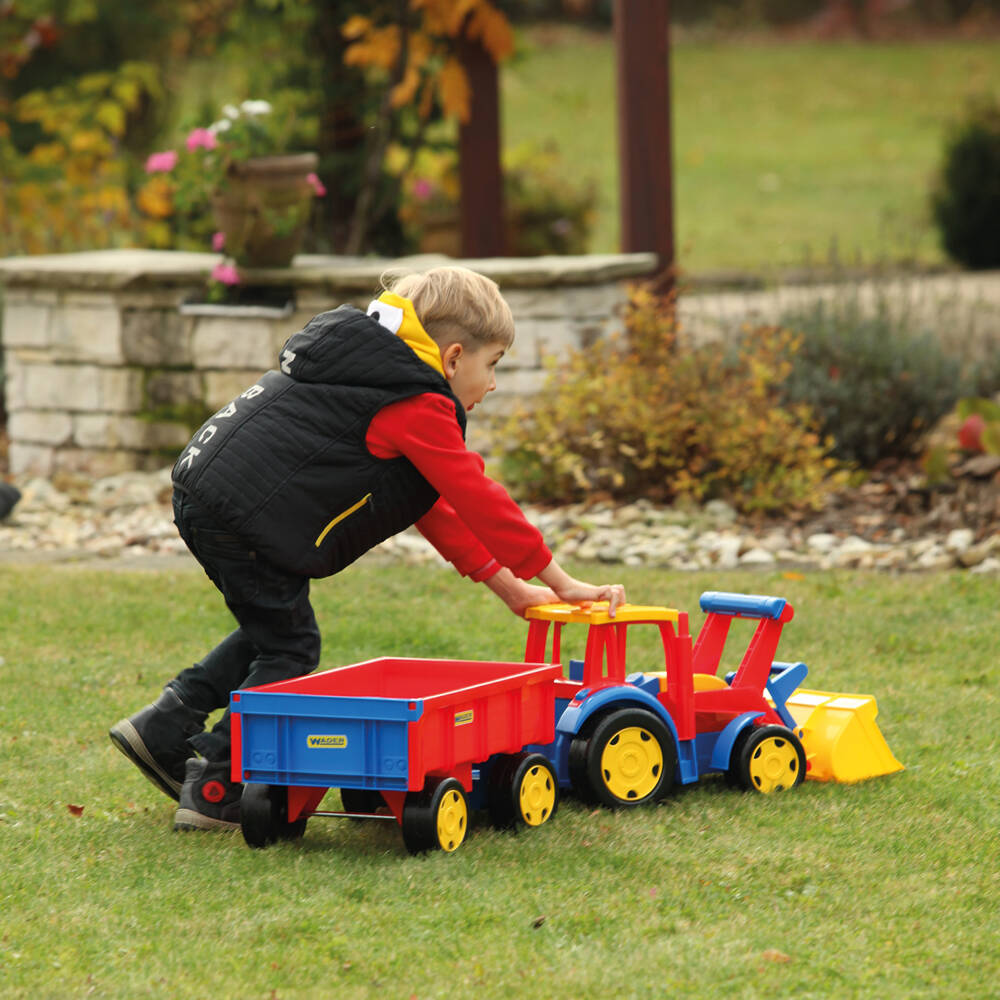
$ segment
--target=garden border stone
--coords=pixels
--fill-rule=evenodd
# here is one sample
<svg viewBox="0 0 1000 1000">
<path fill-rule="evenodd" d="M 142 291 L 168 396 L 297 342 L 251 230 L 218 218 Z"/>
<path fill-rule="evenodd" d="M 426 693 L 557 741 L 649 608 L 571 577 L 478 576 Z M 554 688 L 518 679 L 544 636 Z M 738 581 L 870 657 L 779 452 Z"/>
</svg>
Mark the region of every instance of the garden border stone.
<svg viewBox="0 0 1000 1000">
<path fill-rule="evenodd" d="M 100 477 L 119 472 L 160 468 L 206 418 L 274 364 L 284 341 L 314 315 L 346 301 L 364 307 L 377 291 L 383 274 L 425 268 L 451 260 L 434 254 L 398 259 L 299 255 L 290 268 L 243 271 L 245 285 L 286 290 L 290 304 L 286 309 L 198 306 L 219 255 L 134 249 L 0 259 L 0 282 L 4 287 L 3 341 L 11 475 L 20 478 L 69 472 Z M 657 262 L 653 253 L 524 258 L 497 258 L 455 261 L 497 280 L 510 304 L 521 336 L 506 363 L 494 413 L 508 409 L 504 403 L 533 396 L 544 385 L 546 357 L 560 357 L 605 335 L 620 319 L 627 297 L 627 283 L 653 273 Z M 481 448 L 489 438 L 488 422 L 479 420 L 470 433 L 470 445 Z"/>
</svg>

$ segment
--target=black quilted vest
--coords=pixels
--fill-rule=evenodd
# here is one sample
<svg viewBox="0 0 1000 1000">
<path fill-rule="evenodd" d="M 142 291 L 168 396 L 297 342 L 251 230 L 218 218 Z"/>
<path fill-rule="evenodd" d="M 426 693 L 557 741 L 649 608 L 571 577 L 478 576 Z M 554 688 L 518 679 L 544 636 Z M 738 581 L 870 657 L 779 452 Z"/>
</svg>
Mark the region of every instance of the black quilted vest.
<svg viewBox="0 0 1000 1000">
<path fill-rule="evenodd" d="M 317 316 L 286 342 L 279 359 L 281 371 L 271 371 L 203 424 L 174 466 L 173 483 L 196 498 L 260 554 L 289 572 L 319 578 L 338 572 L 376 544 L 415 523 L 434 503 L 439 495 L 405 457 L 385 461 L 372 456 L 365 446 L 366 429 L 377 412 L 391 403 L 425 392 L 438 392 L 454 402 L 456 417 L 464 436 L 466 420 L 464 409 L 453 395 L 445 378 L 423 361 L 400 338 L 354 307 L 344 306 Z"/>
</svg>

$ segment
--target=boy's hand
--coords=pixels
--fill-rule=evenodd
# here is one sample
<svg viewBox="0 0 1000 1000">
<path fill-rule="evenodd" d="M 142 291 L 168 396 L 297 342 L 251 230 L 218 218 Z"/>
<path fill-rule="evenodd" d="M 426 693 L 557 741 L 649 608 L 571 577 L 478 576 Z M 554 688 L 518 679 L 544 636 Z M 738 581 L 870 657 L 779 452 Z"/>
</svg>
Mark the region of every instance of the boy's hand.
<svg viewBox="0 0 1000 1000">
<path fill-rule="evenodd" d="M 617 608 L 626 602 L 625 587 L 619 584 L 592 585 L 569 576 L 554 559 L 538 576 L 542 581 L 553 589 L 562 601 L 579 604 L 584 602 L 607 601 L 609 605 L 608 615 L 614 619 Z"/>
<path fill-rule="evenodd" d="M 530 584 L 518 578 L 509 569 L 504 568 L 483 582 L 517 615 L 523 617 L 526 609 L 539 604 L 556 603 L 559 599 L 555 592 L 547 587 L 541 587 Z"/>
<path fill-rule="evenodd" d="M 577 604 L 600 601 L 608 601 L 608 615 L 614 619 L 617 608 L 626 602 L 625 587 L 620 584 L 593 585 L 568 576 L 554 560 L 538 576 L 547 586 L 539 587 L 521 580 L 505 567 L 483 582 L 501 598 L 514 613 L 523 617 L 526 608 L 540 604 L 563 602 Z"/>
<path fill-rule="evenodd" d="M 580 604 L 601 601 L 607 601 L 609 606 L 608 612 L 610 617 L 614 618 L 617 608 L 626 603 L 625 587 L 620 584 L 592 585 L 576 580 L 571 580 L 570 586 L 558 588 L 557 592 L 560 599 L 568 603 Z"/>
</svg>

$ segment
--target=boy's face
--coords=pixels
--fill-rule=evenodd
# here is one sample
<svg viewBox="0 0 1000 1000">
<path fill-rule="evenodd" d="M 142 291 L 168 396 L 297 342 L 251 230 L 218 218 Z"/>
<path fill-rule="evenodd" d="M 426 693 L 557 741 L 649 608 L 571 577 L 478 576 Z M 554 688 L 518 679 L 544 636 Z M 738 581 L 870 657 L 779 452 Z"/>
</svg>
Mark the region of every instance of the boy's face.
<svg viewBox="0 0 1000 1000">
<path fill-rule="evenodd" d="M 505 352 L 505 347 L 496 344 L 470 348 L 465 347 L 458 343 L 453 343 L 444 350 L 442 357 L 444 372 L 452 390 L 467 411 L 471 411 L 475 405 L 483 400 L 488 392 L 496 388 L 495 368 Z"/>
</svg>

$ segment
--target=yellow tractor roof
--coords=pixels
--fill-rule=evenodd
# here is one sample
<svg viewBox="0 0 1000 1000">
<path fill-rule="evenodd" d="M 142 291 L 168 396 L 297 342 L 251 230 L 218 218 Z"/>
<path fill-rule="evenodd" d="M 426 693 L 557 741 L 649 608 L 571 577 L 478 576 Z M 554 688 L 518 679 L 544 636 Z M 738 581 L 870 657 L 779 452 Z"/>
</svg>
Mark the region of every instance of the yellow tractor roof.
<svg viewBox="0 0 1000 1000">
<path fill-rule="evenodd" d="M 664 607 L 625 604 L 618 607 L 614 619 L 608 613 L 608 602 L 596 602 L 580 605 L 559 603 L 534 606 L 525 610 L 525 617 L 530 620 L 535 619 L 593 625 L 614 623 L 623 624 L 638 622 L 677 622 L 680 614 L 678 610 Z"/>
</svg>

